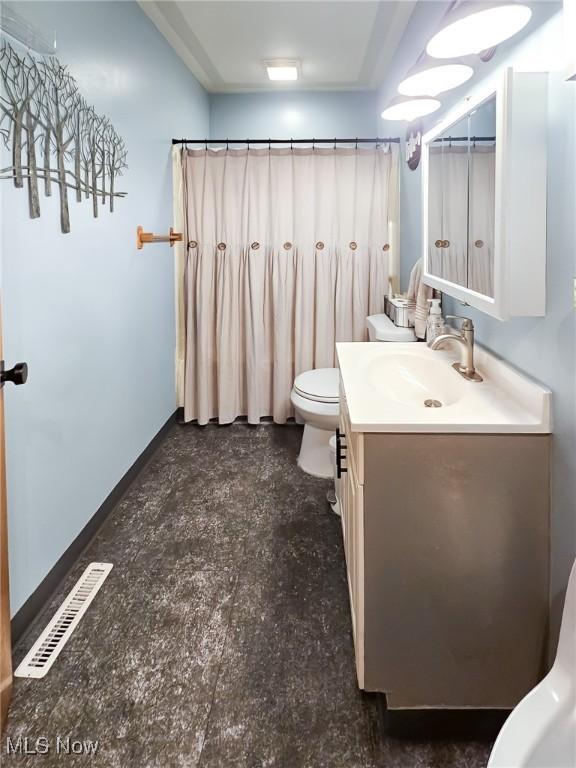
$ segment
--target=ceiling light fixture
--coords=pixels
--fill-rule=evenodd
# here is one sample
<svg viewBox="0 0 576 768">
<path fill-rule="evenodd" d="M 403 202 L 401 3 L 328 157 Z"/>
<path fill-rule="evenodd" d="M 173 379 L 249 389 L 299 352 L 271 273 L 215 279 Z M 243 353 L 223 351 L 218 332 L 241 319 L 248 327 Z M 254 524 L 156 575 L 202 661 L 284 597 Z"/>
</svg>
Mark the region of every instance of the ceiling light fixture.
<svg viewBox="0 0 576 768">
<path fill-rule="evenodd" d="M 430 96 L 434 97 L 459 86 L 468 81 L 472 76 L 474 72 L 473 68 L 466 64 L 455 63 L 443 65 L 426 65 L 413 72 L 398 85 L 398 92 L 405 96 Z"/>
<path fill-rule="evenodd" d="M 454 58 L 472 54 L 478 54 L 501 43 L 519 32 L 529 22 L 533 11 L 526 5 L 519 3 L 511 3 L 486 6 L 485 2 L 479 3 L 464 3 L 447 17 L 447 24 L 436 34 L 432 37 L 427 46 L 426 51 L 432 58 Z"/>
<path fill-rule="evenodd" d="M 411 99 L 399 98 L 393 100 L 387 108 L 381 113 L 381 117 L 386 120 L 401 121 L 406 121 L 410 122 L 415 119 L 432 113 L 441 107 L 441 103 L 438 99 L 432 98 L 417 98 Z"/>
<path fill-rule="evenodd" d="M 269 80 L 274 81 L 294 81 L 298 79 L 299 73 L 299 62 L 296 60 L 273 60 L 271 61 L 264 61 L 263 63 L 266 69 Z"/>
</svg>

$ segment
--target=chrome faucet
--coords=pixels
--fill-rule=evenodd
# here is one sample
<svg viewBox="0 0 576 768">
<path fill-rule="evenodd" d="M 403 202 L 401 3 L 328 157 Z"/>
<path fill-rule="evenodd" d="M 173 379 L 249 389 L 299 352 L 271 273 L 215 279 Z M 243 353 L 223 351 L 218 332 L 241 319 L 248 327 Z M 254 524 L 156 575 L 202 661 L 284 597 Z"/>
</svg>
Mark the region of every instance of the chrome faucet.
<svg viewBox="0 0 576 768">
<path fill-rule="evenodd" d="M 476 371 L 474 365 L 474 325 L 471 319 L 459 316 L 449 315 L 445 319 L 463 320 L 460 333 L 445 333 L 438 336 L 433 340 L 430 346 L 431 350 L 437 350 L 443 346 L 448 342 L 455 342 L 461 346 L 461 357 L 460 362 L 453 363 L 453 368 L 461 375 L 469 381 L 481 382 L 482 378 Z"/>
</svg>

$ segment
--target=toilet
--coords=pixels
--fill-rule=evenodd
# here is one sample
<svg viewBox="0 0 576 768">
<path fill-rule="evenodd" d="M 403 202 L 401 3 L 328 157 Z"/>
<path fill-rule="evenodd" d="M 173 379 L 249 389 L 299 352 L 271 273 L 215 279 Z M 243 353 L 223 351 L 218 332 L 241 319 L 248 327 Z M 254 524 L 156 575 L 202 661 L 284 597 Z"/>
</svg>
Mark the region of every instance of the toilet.
<svg viewBox="0 0 576 768">
<path fill-rule="evenodd" d="M 576 765 L 576 655 L 576 562 L 572 569 L 566 594 L 556 657 L 551 670 L 546 676 L 515 708 L 504 725 L 493 747 L 487 768 L 565 768 Z"/>
<path fill-rule="evenodd" d="M 322 478 L 332 477 L 332 467 L 329 450 L 329 440 L 339 424 L 339 370 L 335 368 L 320 368 L 301 373 L 295 379 L 291 395 L 291 401 L 298 415 L 305 425 L 298 460 L 298 464 L 303 471 L 311 475 Z"/>
<path fill-rule="evenodd" d="M 321 478 L 329 478 L 333 476 L 333 470 L 329 447 L 330 438 L 338 426 L 339 420 L 339 368 L 319 368 L 301 373 L 296 377 L 291 394 L 291 401 L 299 418 L 305 424 L 298 461 L 299 467 L 306 473 Z M 367 327 L 370 341 L 379 342 L 414 342 L 416 339 L 413 328 L 397 327 L 385 313 L 367 316 Z"/>
</svg>

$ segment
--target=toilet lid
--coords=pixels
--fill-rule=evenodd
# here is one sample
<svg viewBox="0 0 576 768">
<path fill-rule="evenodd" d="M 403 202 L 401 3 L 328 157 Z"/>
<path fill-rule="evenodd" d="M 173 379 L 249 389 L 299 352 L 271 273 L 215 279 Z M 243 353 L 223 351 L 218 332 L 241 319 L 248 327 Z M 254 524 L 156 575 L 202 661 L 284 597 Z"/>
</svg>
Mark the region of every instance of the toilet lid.
<svg viewBox="0 0 576 768">
<path fill-rule="evenodd" d="M 296 392 L 305 398 L 322 402 L 333 403 L 339 403 L 339 369 L 335 368 L 322 368 L 303 372 L 297 376 L 294 383 L 294 388 Z"/>
</svg>

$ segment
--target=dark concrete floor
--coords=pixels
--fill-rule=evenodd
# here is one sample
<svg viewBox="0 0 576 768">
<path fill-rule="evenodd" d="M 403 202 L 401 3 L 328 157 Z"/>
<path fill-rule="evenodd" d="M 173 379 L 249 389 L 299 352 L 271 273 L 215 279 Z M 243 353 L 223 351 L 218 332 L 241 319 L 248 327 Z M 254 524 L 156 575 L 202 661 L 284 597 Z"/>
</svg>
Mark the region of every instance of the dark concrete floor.
<svg viewBox="0 0 576 768">
<path fill-rule="evenodd" d="M 490 745 L 486 742 L 408 741 L 381 736 L 376 697 L 360 694 L 356 685 L 347 593 L 339 519 L 330 512 L 324 497 L 329 483 L 304 475 L 295 464 L 301 433 L 300 427 L 234 425 L 226 427 L 174 427 L 15 653 L 17 664 L 89 561 L 113 562 L 113 571 L 50 672 L 43 680 L 16 679 L 6 735 L 13 742 L 26 736 L 31 750 L 37 737 L 47 737 L 51 748 L 47 755 L 8 755 L 4 738 L 2 762 L 6 766 L 87 765 L 108 768 L 265 768 L 479 768 L 486 765 Z M 93 757 L 56 754 L 56 737 L 100 742 Z"/>
</svg>

